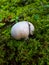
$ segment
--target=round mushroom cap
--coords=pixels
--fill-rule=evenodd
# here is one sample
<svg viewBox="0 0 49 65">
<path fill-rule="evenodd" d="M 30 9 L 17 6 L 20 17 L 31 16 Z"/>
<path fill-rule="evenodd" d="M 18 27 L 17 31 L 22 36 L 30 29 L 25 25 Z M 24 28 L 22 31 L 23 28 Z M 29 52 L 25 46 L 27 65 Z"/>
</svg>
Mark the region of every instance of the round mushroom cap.
<svg viewBox="0 0 49 65">
<path fill-rule="evenodd" d="M 14 37 L 16 39 L 27 38 L 29 34 L 28 23 L 24 21 L 23 22 L 19 22 L 14 25 L 13 26 L 11 30 L 11 34 L 13 38 Z"/>
<path fill-rule="evenodd" d="M 28 38 L 29 34 L 29 24 L 30 26 L 30 35 L 33 35 L 34 27 L 32 23 L 25 21 L 21 21 L 13 25 L 12 30 L 11 28 L 11 33 L 12 37 L 13 37 L 18 40 L 22 38 Z"/>
</svg>

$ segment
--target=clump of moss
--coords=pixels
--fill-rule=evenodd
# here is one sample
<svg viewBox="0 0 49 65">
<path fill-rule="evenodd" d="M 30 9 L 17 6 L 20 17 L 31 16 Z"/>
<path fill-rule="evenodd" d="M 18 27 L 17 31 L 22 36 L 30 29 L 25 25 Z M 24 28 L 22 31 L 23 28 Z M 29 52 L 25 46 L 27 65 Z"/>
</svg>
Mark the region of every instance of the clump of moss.
<svg viewBox="0 0 49 65">
<path fill-rule="evenodd" d="M 20 65 L 30 65 L 31 64 L 31 65 L 49 65 L 49 1 L 48 0 L 42 0 L 40 1 L 40 0 L 34 0 L 32 1 L 32 0 L 28 0 L 26 1 L 26 0 L 22 0 L 21 2 L 20 0 L 17 1 L 17 0 L 12 0 L 11 2 L 10 0 L 7 1 L 7 0 L 0 1 L 0 21 L 1 23 L 0 23 L 0 65 L 5 65 L 6 64 L 6 65 L 9 65 L 10 64 L 10 65 L 16 65 L 16 64 L 19 65 L 20 64 Z M 10 22 L 13 21 L 18 17 L 18 19 L 16 21 L 22 21 L 22 20 L 26 20 L 32 22 L 34 25 L 35 26 L 35 31 L 33 37 L 30 37 L 28 41 L 20 40 L 20 41 L 18 41 L 12 38 L 10 33 L 11 32 L 11 26 L 13 25 L 11 23 L 9 25 L 8 24 L 6 25 L 3 23 L 2 19 L 6 18 L 7 19 L 8 16 L 12 16 L 12 18 Z M 24 1 L 26 2 L 24 3 Z M 4 25 L 6 26 L 4 27 Z M 3 26 L 4 28 L 2 28 Z M 24 4 L 23 3 L 24 3 Z M 15 22 L 14 23 L 15 23 Z"/>
</svg>

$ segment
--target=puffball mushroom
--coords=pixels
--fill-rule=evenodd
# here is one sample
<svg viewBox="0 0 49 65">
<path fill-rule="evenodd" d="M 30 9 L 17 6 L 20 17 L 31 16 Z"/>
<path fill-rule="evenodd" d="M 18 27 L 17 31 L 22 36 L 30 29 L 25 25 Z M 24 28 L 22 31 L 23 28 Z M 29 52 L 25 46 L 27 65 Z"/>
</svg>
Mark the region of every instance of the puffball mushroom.
<svg viewBox="0 0 49 65">
<path fill-rule="evenodd" d="M 28 38 L 29 35 L 33 35 L 34 27 L 35 26 L 31 23 L 27 21 L 21 21 L 13 25 L 12 29 L 11 30 L 11 36 L 15 38 L 17 40 L 19 40 L 23 38 L 25 39 L 29 39 Z"/>
</svg>

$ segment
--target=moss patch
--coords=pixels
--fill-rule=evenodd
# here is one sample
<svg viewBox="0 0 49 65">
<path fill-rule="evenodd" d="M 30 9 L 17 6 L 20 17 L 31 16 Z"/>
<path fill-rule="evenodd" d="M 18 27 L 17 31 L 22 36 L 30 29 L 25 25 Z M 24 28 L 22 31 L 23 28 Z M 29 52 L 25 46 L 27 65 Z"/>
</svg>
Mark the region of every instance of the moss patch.
<svg viewBox="0 0 49 65">
<path fill-rule="evenodd" d="M 9 1 L 5 0 L 1 0 L 3 1 L 0 0 L 0 22 L 1 22 L 0 25 L 0 65 L 10 65 L 8 64 L 13 65 L 49 65 L 49 1 L 47 0 L 40 0 L 42 1 L 38 0 L 34 0 L 32 1 L 33 0 L 28 1 L 30 0 L 25 1 L 27 0 L 21 0 L 23 1 L 19 0 L 18 1 L 16 0 L 7 0 Z M 35 27 L 35 31 L 33 37 L 30 37 L 28 41 L 26 41 L 22 40 L 18 41 L 11 37 L 11 33 L 10 35 L 12 24 L 6 25 L 4 24 L 2 20 L 4 18 L 8 19 L 7 18 L 8 16 L 12 16 L 12 20 L 11 21 L 17 18 L 19 19 L 19 21 L 25 20 L 29 21 L 33 23 Z M 5 27 L 3 26 L 5 25 Z"/>
</svg>

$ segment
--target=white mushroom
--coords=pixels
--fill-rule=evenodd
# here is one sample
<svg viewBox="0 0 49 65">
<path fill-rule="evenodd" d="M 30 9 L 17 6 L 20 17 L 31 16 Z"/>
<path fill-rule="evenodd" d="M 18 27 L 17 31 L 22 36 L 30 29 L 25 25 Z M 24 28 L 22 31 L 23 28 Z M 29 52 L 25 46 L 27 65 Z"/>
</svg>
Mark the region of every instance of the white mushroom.
<svg viewBox="0 0 49 65">
<path fill-rule="evenodd" d="M 20 40 L 22 38 L 27 39 L 29 35 L 33 35 L 34 28 L 33 24 L 27 21 L 21 21 L 13 25 L 12 30 L 11 28 L 11 33 L 12 37 L 13 37 L 18 40 Z"/>
</svg>

